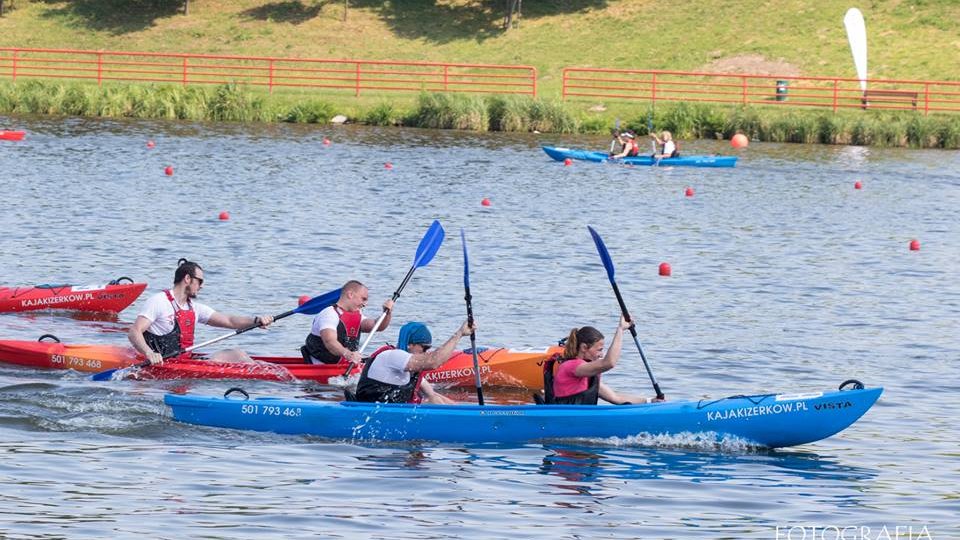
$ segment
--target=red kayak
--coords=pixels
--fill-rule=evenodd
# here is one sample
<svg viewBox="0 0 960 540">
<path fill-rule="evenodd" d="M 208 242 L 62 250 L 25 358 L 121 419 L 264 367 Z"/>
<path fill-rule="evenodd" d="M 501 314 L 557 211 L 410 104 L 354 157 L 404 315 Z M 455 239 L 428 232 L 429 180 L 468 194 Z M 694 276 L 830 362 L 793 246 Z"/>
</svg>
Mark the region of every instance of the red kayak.
<svg viewBox="0 0 960 540">
<path fill-rule="evenodd" d="M 135 301 L 146 287 L 147 283 L 134 283 L 130 278 L 122 277 L 103 285 L 76 286 L 72 285 L 41 285 L 17 287 L 0 287 L 0 312 L 14 312 L 47 309 L 55 309 L 118 313 Z"/>
<path fill-rule="evenodd" d="M 190 379 L 251 379 L 285 381 L 314 381 L 325 385 L 330 378 L 343 376 L 345 365 L 305 364 L 301 358 L 287 357 L 253 356 L 254 362 L 220 362 L 200 358 L 188 360 L 168 360 L 162 365 L 134 369 L 124 374 L 126 378 L 145 380 Z M 108 345 L 70 345 L 57 342 L 39 341 L 0 340 L 0 362 L 46 369 L 68 369 L 93 373 L 132 366 L 144 360 L 132 347 Z M 478 356 L 482 382 L 487 385 L 523 387 L 537 389 L 542 387 L 542 363 L 549 354 L 560 350 L 558 348 L 524 351 L 496 348 L 481 351 Z M 471 387 L 475 385 L 472 352 L 460 351 L 441 367 L 426 373 L 425 378 L 440 387 Z M 359 368 L 354 368 L 353 374 L 359 373 Z"/>
<path fill-rule="evenodd" d="M 18 141 L 22 140 L 25 136 L 25 131 L 8 131 L 0 130 L 0 140 L 5 140 Z"/>
</svg>

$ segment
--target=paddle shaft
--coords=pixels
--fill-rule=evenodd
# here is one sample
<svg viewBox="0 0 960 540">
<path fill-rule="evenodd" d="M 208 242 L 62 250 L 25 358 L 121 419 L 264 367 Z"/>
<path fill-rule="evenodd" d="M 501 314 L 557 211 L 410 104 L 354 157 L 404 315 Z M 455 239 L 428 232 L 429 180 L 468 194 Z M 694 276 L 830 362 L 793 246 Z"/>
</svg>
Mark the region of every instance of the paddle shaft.
<svg viewBox="0 0 960 540">
<path fill-rule="evenodd" d="M 481 378 L 479 368 L 478 353 L 476 343 L 475 331 L 470 333 L 470 338 L 473 362 L 475 374 L 475 382 L 478 400 L 478 404 L 483 406 L 484 402 Z M 468 325 L 473 328 L 474 321 L 472 305 L 472 298 L 469 287 L 465 285 L 465 300 L 466 304 Z"/>
<path fill-rule="evenodd" d="M 631 325 L 629 329 L 635 343 L 652 384 L 658 399 L 663 399 L 664 395 L 660 388 L 658 383 L 654 376 L 640 344 L 635 325 Z M 623 298 L 615 281 L 611 279 L 611 284 L 624 317 L 627 322 L 633 322 L 627 309 Z"/>
</svg>

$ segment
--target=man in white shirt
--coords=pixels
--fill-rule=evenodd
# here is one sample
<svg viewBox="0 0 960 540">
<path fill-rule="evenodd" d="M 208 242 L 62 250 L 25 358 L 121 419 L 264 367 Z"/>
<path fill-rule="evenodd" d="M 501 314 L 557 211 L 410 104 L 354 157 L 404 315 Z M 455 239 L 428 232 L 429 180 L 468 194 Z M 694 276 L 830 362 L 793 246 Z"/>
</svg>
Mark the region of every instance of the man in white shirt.
<svg viewBox="0 0 960 540">
<path fill-rule="evenodd" d="M 418 322 L 409 322 L 401 328 L 396 348 L 385 347 L 373 355 L 368 361 L 362 372 L 358 383 L 355 397 L 357 401 L 366 402 L 407 403 L 425 403 L 455 404 L 455 402 L 437 393 L 423 377 L 424 372 L 437 368 L 451 358 L 460 339 L 476 330 L 476 323 L 472 328 L 466 320 L 459 329 L 440 347 L 430 352 L 433 337 L 425 324 Z"/>
<path fill-rule="evenodd" d="M 338 364 L 342 359 L 358 365 L 362 361 L 358 351 L 360 344 L 360 334 L 365 332 L 382 331 L 388 327 L 392 318 L 393 299 L 389 299 L 382 304 L 385 315 L 383 321 L 378 328 L 374 329 L 375 319 L 363 316 L 362 310 L 367 304 L 369 293 L 367 287 L 358 281 L 350 280 L 342 287 L 340 297 L 334 305 L 326 308 L 316 315 L 313 321 L 310 334 L 306 337 L 305 345 L 300 348 L 305 362 L 317 364 Z"/>
<path fill-rule="evenodd" d="M 170 289 L 152 295 L 146 302 L 128 332 L 128 338 L 134 348 L 153 364 L 161 364 L 165 357 L 177 357 L 179 352 L 192 346 L 194 342 L 194 329 L 197 324 L 205 324 L 216 327 L 236 329 L 257 325 L 261 327 L 269 326 L 274 320 L 270 315 L 254 317 L 238 315 L 228 315 L 217 312 L 205 304 L 194 302 L 204 282 L 203 269 L 196 263 L 180 259 L 174 278 L 174 286 Z M 221 361 L 250 361 L 249 355 L 238 349 L 229 349 L 214 354 L 210 359 Z"/>
</svg>

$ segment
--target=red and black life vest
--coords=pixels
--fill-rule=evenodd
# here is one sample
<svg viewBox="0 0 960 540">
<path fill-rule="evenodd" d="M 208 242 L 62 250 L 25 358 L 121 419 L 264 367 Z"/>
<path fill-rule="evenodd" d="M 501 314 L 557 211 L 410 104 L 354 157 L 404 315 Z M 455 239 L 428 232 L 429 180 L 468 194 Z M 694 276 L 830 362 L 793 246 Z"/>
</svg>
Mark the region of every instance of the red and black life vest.
<svg viewBox="0 0 960 540">
<path fill-rule="evenodd" d="M 554 368 L 557 362 L 563 358 L 560 354 L 556 354 L 545 362 L 543 367 L 544 385 L 544 404 L 596 405 L 597 405 L 599 397 L 599 388 L 600 376 L 596 375 L 589 378 L 587 390 L 569 396 L 557 397 L 554 393 Z"/>
<path fill-rule="evenodd" d="M 196 314 L 189 299 L 187 301 L 188 309 L 179 309 L 170 290 L 164 291 L 174 310 L 174 327 L 172 331 L 164 335 L 157 335 L 147 331 L 142 334 L 148 346 L 154 351 L 160 353 L 164 358 L 175 356 L 179 351 L 187 349 L 193 345 L 196 320 Z"/>
<path fill-rule="evenodd" d="M 410 381 L 403 385 L 395 385 L 376 380 L 369 376 L 369 371 L 379 354 L 385 351 L 394 349 L 393 345 L 385 345 L 373 353 L 370 358 L 365 360 L 365 365 L 361 373 L 354 397 L 356 401 L 363 402 L 396 403 L 420 403 L 421 399 L 419 391 L 423 376 L 422 372 L 410 373 Z"/>
<path fill-rule="evenodd" d="M 631 147 L 630 148 L 627 155 L 629 157 L 634 157 L 638 155 L 639 153 L 639 146 L 635 140 L 631 138 L 630 143 Z"/>
<path fill-rule="evenodd" d="M 339 322 L 337 328 L 337 341 L 351 351 L 359 350 L 362 313 L 358 311 L 352 312 L 341 311 L 337 305 L 333 306 L 339 317 Z M 335 364 L 341 362 L 341 357 L 328 351 L 320 336 L 315 335 L 311 332 L 306 338 L 305 345 L 301 347 L 301 352 L 306 362 L 311 363 L 311 357 L 325 364 Z"/>
</svg>

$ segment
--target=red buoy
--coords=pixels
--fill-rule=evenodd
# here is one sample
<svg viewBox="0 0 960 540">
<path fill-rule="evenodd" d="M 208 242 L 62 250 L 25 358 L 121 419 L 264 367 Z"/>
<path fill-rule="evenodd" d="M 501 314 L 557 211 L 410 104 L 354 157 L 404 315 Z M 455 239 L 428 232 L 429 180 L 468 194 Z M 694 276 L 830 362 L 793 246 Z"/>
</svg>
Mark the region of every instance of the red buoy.
<svg viewBox="0 0 960 540">
<path fill-rule="evenodd" d="M 324 146 L 328 146 L 332 143 L 331 142 L 328 138 L 325 137 L 323 140 L 323 144 Z"/>
<path fill-rule="evenodd" d="M 225 221 L 230 219 L 230 215 L 227 211 L 223 211 L 219 213 L 219 220 Z"/>
<path fill-rule="evenodd" d="M 165 175 L 170 176 L 172 176 L 174 173 L 174 168 L 171 166 L 166 166 L 164 170 Z"/>
<path fill-rule="evenodd" d="M 151 149 L 155 147 L 155 142 L 151 140 L 148 140 L 146 144 L 147 148 L 149 148 Z"/>
<path fill-rule="evenodd" d="M 573 160 L 570 158 L 565 158 L 563 162 L 564 166 L 570 166 L 573 164 Z"/>
<path fill-rule="evenodd" d="M 306 295 L 300 295 L 298 299 L 298 306 L 302 305 L 311 299 L 310 298 L 310 297 Z"/>
<path fill-rule="evenodd" d="M 738 149 L 746 148 L 749 144 L 749 140 L 744 134 L 738 133 L 732 137 L 731 142 L 731 147 Z"/>
<path fill-rule="evenodd" d="M 912 251 L 916 251 L 920 250 L 920 244 L 918 240 L 914 239 L 910 241 L 909 245 L 909 249 Z"/>
<path fill-rule="evenodd" d="M 387 170 L 392 170 L 393 168 L 393 166 L 391 162 L 387 162 L 384 164 L 384 168 Z"/>
<path fill-rule="evenodd" d="M 483 198 L 481 202 L 481 205 L 487 207 L 491 206 L 491 201 L 487 198 Z"/>
<path fill-rule="evenodd" d="M 859 180 L 857 180 L 854 185 L 854 189 L 855 189 L 859 190 L 862 189 L 862 182 Z"/>
<path fill-rule="evenodd" d="M 672 272 L 671 265 L 666 262 L 662 262 L 659 266 L 659 276 L 670 276 Z"/>
<path fill-rule="evenodd" d="M 694 195 L 694 191 L 692 187 L 686 187 L 685 192 L 685 196 L 688 197 L 693 197 Z"/>
</svg>

